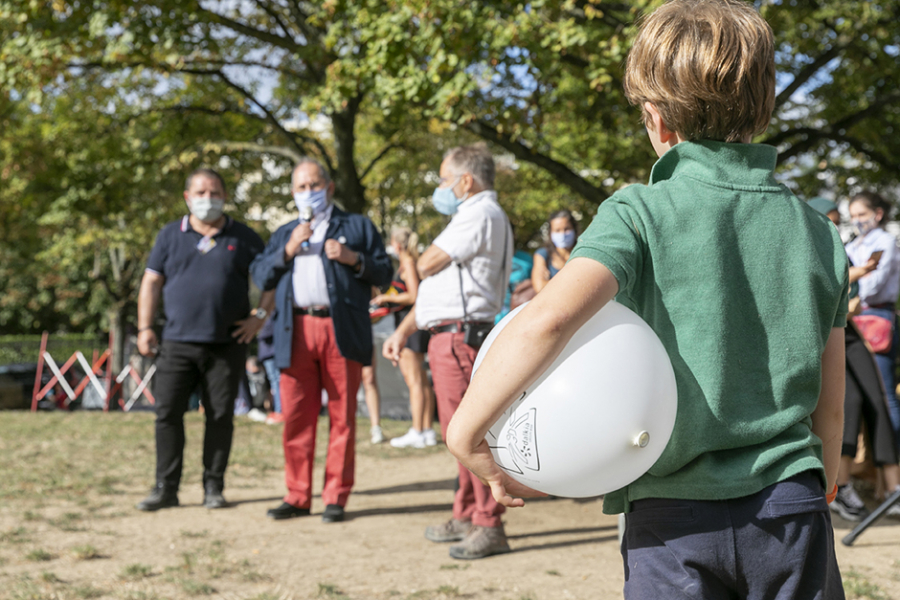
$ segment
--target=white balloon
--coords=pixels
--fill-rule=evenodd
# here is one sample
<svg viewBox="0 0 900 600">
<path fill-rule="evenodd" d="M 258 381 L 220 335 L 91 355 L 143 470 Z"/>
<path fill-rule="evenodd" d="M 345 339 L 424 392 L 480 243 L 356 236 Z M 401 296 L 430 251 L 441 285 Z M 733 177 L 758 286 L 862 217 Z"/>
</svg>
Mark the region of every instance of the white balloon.
<svg viewBox="0 0 900 600">
<path fill-rule="evenodd" d="M 496 462 L 518 481 L 536 490 L 560 497 L 593 497 L 622 488 L 648 471 L 661 455 L 668 442 L 674 426 L 677 404 L 675 375 L 665 348 L 651 328 L 632 311 L 615 302 L 610 302 L 578 330 L 554 362 L 507 410 L 489 430 L 486 437 Z M 489 334 L 479 352 L 473 368 L 473 377 L 500 331 L 523 309 L 524 305 L 506 316 Z"/>
</svg>

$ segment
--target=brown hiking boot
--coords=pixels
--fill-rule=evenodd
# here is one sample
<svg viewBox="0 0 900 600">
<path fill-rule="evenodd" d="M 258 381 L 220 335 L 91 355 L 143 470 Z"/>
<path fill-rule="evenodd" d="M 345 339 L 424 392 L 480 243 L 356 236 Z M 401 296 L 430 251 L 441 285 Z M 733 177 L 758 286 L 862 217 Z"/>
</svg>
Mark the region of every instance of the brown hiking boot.
<svg viewBox="0 0 900 600">
<path fill-rule="evenodd" d="M 448 521 L 438 526 L 430 526 L 426 528 L 425 535 L 426 539 L 434 542 L 441 543 L 457 541 L 462 541 L 472 529 L 472 524 L 468 521 L 460 521 L 452 518 Z"/>
<path fill-rule="evenodd" d="M 506 553 L 510 552 L 506 534 L 502 525 L 495 527 L 474 526 L 470 532 L 461 543 L 450 547 L 449 553 L 452 558 L 468 560 L 484 558 L 493 555 Z"/>
</svg>

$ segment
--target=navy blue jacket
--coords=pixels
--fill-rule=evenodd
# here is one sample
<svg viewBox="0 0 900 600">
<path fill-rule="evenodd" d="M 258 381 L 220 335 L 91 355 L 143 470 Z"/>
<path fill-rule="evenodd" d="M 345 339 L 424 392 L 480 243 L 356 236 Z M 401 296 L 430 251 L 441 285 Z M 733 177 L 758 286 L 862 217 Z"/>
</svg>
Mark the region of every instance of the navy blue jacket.
<svg viewBox="0 0 900 600">
<path fill-rule="evenodd" d="M 373 349 L 371 323 L 368 310 L 371 297 L 371 287 L 388 285 L 392 277 L 392 263 L 386 253 L 381 236 L 370 220 L 362 215 L 346 213 L 334 206 L 326 234 L 326 239 L 345 239 L 344 245 L 361 255 L 363 263 L 359 273 L 355 273 L 352 267 L 330 260 L 321 253 L 331 306 L 331 312 L 337 345 L 343 357 L 367 365 L 371 364 Z M 274 341 L 276 366 L 282 369 L 290 367 L 293 323 L 293 259 L 285 263 L 284 248 L 299 220 L 281 226 L 272 236 L 263 253 L 257 256 L 250 265 L 251 274 L 257 286 L 266 291 L 275 288 Z"/>
</svg>

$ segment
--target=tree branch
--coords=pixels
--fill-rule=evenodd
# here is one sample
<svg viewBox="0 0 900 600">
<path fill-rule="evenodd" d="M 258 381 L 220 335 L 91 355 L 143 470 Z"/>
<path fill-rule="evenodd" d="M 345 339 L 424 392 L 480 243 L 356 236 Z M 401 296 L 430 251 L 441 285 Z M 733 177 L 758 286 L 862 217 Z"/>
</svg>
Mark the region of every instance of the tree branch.
<svg viewBox="0 0 900 600">
<path fill-rule="evenodd" d="M 800 135 L 809 135 L 814 132 L 820 132 L 829 137 L 835 137 L 840 131 L 851 127 L 862 120 L 876 115 L 882 108 L 900 100 L 900 91 L 896 91 L 876 99 L 865 108 L 844 117 L 833 123 L 820 128 L 800 127 L 788 129 L 777 133 L 761 142 L 770 145 L 777 146 L 795 136 Z"/>
<path fill-rule="evenodd" d="M 231 150 L 243 152 L 252 152 L 262 154 L 272 154 L 291 159 L 295 164 L 304 156 L 293 149 L 281 146 L 256 144 L 251 142 L 227 141 L 218 141 L 216 142 L 208 142 L 204 147 L 216 146 Z"/>
<path fill-rule="evenodd" d="M 205 8 L 201 6 L 200 9 L 208 15 L 212 21 L 255 39 L 290 51 L 296 52 L 304 47 L 290 39 L 273 33 L 257 29 Z"/>
<path fill-rule="evenodd" d="M 291 36 L 291 33 L 276 11 L 272 10 L 269 5 L 265 3 L 260 0 L 254 0 L 255 4 L 262 10 L 268 14 L 276 23 L 281 29 L 286 36 Z"/>
<path fill-rule="evenodd" d="M 782 106 L 793 94 L 797 90 L 808 81 L 820 70 L 824 67 L 834 58 L 848 46 L 835 43 L 825 52 L 818 57 L 811 63 L 802 68 L 789 85 L 785 88 L 776 96 L 775 103 L 776 108 Z"/>
<path fill-rule="evenodd" d="M 187 69 L 182 69 L 178 71 L 194 74 L 213 75 L 218 77 L 229 87 L 235 90 L 259 108 L 265 115 L 267 119 L 295 148 L 299 153 L 304 154 L 304 149 L 301 144 L 296 140 L 298 136 L 286 130 L 272 112 L 261 102 L 256 99 L 255 96 L 241 86 L 231 81 L 221 70 L 205 71 L 195 71 Z"/>
<path fill-rule="evenodd" d="M 386 145 L 373 159 L 365 168 L 359 178 L 361 182 L 375 165 L 378 162 L 384 157 L 386 156 L 389 151 L 395 148 L 402 147 L 402 144 L 393 142 Z"/>
<path fill-rule="evenodd" d="M 477 135 L 510 151 L 513 155 L 522 160 L 533 164 L 546 170 L 558 180 L 586 199 L 599 205 L 610 195 L 591 183 L 573 171 L 566 165 L 536 151 L 519 141 L 514 140 L 509 136 L 501 133 L 491 125 L 481 120 L 476 120 L 464 125 L 467 129 Z"/>
<path fill-rule="evenodd" d="M 858 152 L 867 156 L 875 162 L 890 170 L 900 170 L 900 163 L 891 159 L 887 156 L 868 146 L 858 138 L 810 128 L 796 130 L 798 134 L 805 135 L 806 137 L 778 155 L 777 164 L 781 165 L 789 159 L 812 148 L 823 141 L 831 140 L 840 143 L 846 144 Z"/>
</svg>

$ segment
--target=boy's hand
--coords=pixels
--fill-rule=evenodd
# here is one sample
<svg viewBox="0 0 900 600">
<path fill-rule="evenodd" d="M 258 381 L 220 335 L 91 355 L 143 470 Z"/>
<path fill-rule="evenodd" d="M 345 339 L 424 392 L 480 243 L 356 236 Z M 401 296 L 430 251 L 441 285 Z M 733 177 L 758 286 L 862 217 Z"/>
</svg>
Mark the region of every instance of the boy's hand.
<svg viewBox="0 0 900 600">
<path fill-rule="evenodd" d="M 455 454 L 462 464 L 475 474 L 482 482 L 490 487 L 492 495 L 498 503 L 511 508 L 525 506 L 522 498 L 543 497 L 548 495 L 535 490 L 515 480 L 496 464 L 486 441 L 482 441 L 470 454 L 456 454 L 455 449 L 450 447 L 451 452 Z"/>
</svg>

